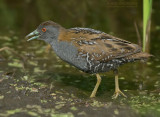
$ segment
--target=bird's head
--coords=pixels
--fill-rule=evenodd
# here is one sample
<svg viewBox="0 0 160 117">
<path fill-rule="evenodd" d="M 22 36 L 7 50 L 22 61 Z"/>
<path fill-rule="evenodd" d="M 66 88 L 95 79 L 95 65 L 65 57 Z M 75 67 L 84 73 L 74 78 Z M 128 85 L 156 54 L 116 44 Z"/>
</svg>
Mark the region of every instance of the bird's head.
<svg viewBox="0 0 160 117">
<path fill-rule="evenodd" d="M 40 40 L 42 40 L 49 43 L 52 42 L 52 41 L 57 39 L 59 34 L 60 29 L 62 29 L 62 27 L 58 24 L 57 24 L 52 21 L 48 21 L 41 23 L 37 28 L 37 29 L 32 32 L 25 37 L 29 40 L 26 41 L 30 41 L 35 39 Z"/>
</svg>

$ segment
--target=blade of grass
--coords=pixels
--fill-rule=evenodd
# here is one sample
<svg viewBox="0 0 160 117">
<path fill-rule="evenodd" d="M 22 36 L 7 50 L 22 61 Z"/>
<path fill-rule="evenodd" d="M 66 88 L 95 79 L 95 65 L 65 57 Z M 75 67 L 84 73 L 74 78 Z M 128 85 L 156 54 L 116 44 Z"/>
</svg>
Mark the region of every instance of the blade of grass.
<svg viewBox="0 0 160 117">
<path fill-rule="evenodd" d="M 143 0 L 143 51 L 148 52 L 149 50 L 150 35 L 150 31 L 151 19 L 152 5 L 152 0 Z"/>
</svg>

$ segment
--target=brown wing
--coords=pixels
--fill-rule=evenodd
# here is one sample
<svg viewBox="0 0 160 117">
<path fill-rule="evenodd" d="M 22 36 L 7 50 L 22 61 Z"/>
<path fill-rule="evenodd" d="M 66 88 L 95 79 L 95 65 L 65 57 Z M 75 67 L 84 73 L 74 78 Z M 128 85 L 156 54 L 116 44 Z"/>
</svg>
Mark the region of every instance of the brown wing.
<svg viewBox="0 0 160 117">
<path fill-rule="evenodd" d="M 141 47 L 135 44 L 133 44 L 130 42 L 117 38 L 102 32 L 91 29 L 85 28 L 72 28 L 74 29 L 70 29 L 68 33 L 65 34 L 65 36 L 67 40 L 72 42 L 78 49 L 80 55 L 82 56 L 88 54 L 90 58 L 90 59 L 95 60 L 102 62 L 106 62 L 113 59 L 118 58 L 126 57 L 133 54 L 140 52 L 141 52 Z M 61 38 L 60 40 L 62 40 Z M 63 36 L 64 38 L 64 35 Z"/>
</svg>

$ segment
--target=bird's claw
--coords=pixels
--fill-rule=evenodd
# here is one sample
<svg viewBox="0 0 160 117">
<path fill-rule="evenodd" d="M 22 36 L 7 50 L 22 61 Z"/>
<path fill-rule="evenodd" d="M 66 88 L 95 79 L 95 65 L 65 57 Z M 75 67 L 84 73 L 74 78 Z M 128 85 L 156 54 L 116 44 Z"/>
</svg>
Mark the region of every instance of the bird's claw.
<svg viewBox="0 0 160 117">
<path fill-rule="evenodd" d="M 128 97 L 122 92 L 120 92 L 122 91 L 118 89 L 118 91 L 117 89 L 112 97 L 112 99 L 115 99 L 120 95 L 124 96 L 126 98 Z"/>
</svg>

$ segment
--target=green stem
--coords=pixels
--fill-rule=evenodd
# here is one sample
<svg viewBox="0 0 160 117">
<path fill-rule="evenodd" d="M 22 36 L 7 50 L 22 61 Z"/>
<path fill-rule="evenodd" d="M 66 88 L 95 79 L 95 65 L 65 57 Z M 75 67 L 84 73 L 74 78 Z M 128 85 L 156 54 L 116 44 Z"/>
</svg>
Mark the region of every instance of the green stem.
<svg viewBox="0 0 160 117">
<path fill-rule="evenodd" d="M 150 37 L 149 39 L 150 35 L 150 31 L 151 19 L 152 5 L 152 0 L 143 0 L 143 51 L 149 51 L 149 47 Z"/>
</svg>

